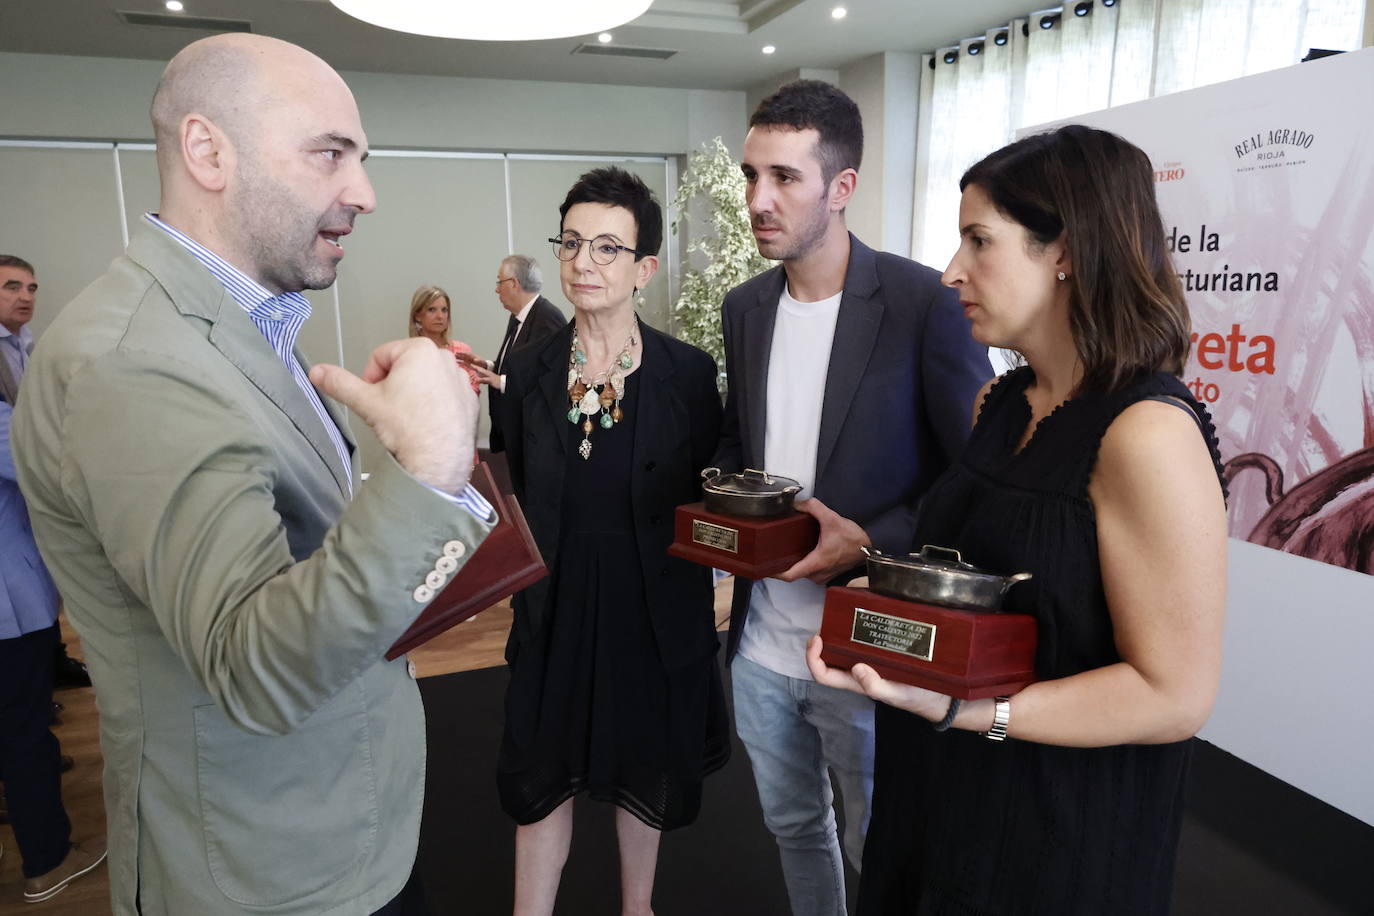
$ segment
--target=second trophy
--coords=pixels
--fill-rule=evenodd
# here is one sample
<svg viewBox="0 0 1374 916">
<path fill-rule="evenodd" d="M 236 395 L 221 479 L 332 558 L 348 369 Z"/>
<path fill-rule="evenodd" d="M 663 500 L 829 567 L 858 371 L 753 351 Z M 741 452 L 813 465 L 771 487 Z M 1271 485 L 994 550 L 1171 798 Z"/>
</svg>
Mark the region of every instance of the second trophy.
<svg viewBox="0 0 1374 916">
<path fill-rule="evenodd" d="M 863 661 L 884 677 L 964 699 L 1010 695 L 1035 680 L 1037 625 L 1034 616 L 1001 612 L 1002 599 L 1011 587 L 1032 577 L 1027 572 L 1004 576 L 965 563 L 958 551 L 926 545 L 919 554 L 894 557 L 866 547 L 869 588 L 835 587 L 827 589 L 821 633 L 824 645 L 821 656 L 829 665 L 847 669 Z"/>
<path fill-rule="evenodd" d="M 796 480 L 751 469 L 738 473 L 722 473 L 717 467 L 703 470 L 703 501 L 676 508 L 674 542 L 669 548 L 669 554 L 751 579 L 769 578 L 788 569 L 816 546 L 820 531 L 816 519 L 793 508 L 793 499 L 802 488 Z"/>
</svg>

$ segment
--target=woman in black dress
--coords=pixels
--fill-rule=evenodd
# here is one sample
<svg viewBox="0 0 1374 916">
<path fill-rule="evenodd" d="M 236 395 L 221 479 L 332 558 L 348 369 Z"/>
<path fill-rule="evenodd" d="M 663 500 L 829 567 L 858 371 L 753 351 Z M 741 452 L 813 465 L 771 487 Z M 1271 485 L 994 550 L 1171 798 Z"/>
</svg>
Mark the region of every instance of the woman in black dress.
<svg viewBox="0 0 1374 916">
<path fill-rule="evenodd" d="M 551 575 L 514 598 L 515 621 L 506 651 L 511 671 L 497 784 L 503 809 L 517 821 L 515 913 L 551 914 L 572 831 L 572 796 L 582 793 L 615 805 L 621 864 L 622 914 L 649 914 L 660 831 L 690 824 L 698 814 L 703 776 L 725 764 L 729 752 L 728 725 L 717 662 L 710 570 L 667 556 L 676 506 L 700 499 L 700 472 L 715 449 L 721 414 L 714 362 L 707 354 L 637 321 L 633 296 L 654 276 L 662 233 L 661 209 L 641 180 L 616 167 L 583 174 L 564 200 L 555 248 L 563 291 L 574 307 L 574 321 L 542 346 L 521 353 L 509 367 L 502 408 L 508 459 L 514 487 Z"/>
<path fill-rule="evenodd" d="M 1017 351 L 1026 363 L 989 384 L 977 400 L 976 422 L 965 452 L 926 495 L 915 543 L 956 547 L 970 563 L 1001 573 L 1030 572 L 1034 578 L 1008 592 L 1008 610 L 1038 617 L 1037 682 L 1013 696 L 957 703 L 938 693 L 884 680 L 865 664 L 846 672 L 825 667 L 814 639 L 808 657 L 817 681 L 866 692 L 879 704 L 873 816 L 864 858 L 859 910 L 863 914 L 1156 914 L 1168 911 L 1191 737 L 1208 717 L 1219 679 L 1226 577 L 1226 517 L 1213 429 L 1207 413 L 1179 380 L 1189 348 L 1190 318 L 1166 245 L 1147 156 L 1114 134 L 1071 125 L 1016 142 L 974 165 L 961 180 L 960 246 L 943 279 L 958 292 L 977 341 Z"/>
</svg>

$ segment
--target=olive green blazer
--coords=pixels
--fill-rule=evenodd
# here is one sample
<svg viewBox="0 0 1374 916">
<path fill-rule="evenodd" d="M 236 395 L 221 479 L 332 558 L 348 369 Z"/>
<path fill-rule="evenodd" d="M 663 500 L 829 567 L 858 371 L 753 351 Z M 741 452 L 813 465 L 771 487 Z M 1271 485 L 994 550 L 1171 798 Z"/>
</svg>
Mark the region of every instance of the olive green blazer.
<svg viewBox="0 0 1374 916">
<path fill-rule="evenodd" d="M 238 914 L 367 916 L 401 891 L 415 856 L 422 801 L 425 756 L 423 710 L 405 659 L 384 663 L 382 654 L 422 610 L 430 593 L 417 590 L 445 552 L 469 557 L 490 528 L 389 461 L 347 495 L 354 469 L 344 467 L 318 416 L 258 329 L 213 276 L 163 231 L 139 226 L 126 254 L 61 312 L 35 351 L 14 423 L 17 464 L 40 549 L 59 586 L 90 666 L 100 713 L 114 914 L 156 916 Z M 348 435 L 338 405 L 328 404 L 335 419 Z"/>
</svg>

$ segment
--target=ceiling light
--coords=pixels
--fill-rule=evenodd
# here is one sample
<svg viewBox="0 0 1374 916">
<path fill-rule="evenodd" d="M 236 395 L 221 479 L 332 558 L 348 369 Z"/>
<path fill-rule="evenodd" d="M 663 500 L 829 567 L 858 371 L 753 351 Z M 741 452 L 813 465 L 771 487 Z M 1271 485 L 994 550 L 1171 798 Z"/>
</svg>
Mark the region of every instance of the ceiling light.
<svg viewBox="0 0 1374 916">
<path fill-rule="evenodd" d="M 613 35 L 608 32 L 603 32 L 598 35 L 598 41 L 603 44 L 610 43 L 613 39 Z"/>
<path fill-rule="evenodd" d="M 329 0 L 340 11 L 370 24 L 392 30 L 435 37 L 491 41 L 525 41 L 585 35 L 621 26 L 642 15 L 650 7 L 651 0 L 599 0 L 594 4 L 571 4 L 558 0 L 504 0 L 500 3 L 436 3 L 431 0 Z"/>
<path fill-rule="evenodd" d="M 184 3 L 180 0 L 166 0 L 165 5 L 166 9 L 173 12 L 180 12 L 184 10 Z"/>
<path fill-rule="evenodd" d="M 774 45 L 766 45 L 761 49 L 763 54 L 768 55 L 775 53 L 776 49 Z"/>
<path fill-rule="evenodd" d="M 847 9 L 843 6 L 832 8 L 831 15 L 832 19 L 839 20 L 844 19 L 847 14 Z"/>
</svg>

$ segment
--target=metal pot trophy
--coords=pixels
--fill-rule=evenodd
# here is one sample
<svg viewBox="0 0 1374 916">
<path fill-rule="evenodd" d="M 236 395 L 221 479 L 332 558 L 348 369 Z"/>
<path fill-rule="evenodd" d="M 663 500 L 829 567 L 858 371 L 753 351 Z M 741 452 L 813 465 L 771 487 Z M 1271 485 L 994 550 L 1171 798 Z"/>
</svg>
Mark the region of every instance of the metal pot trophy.
<svg viewBox="0 0 1374 916">
<path fill-rule="evenodd" d="M 963 561 L 958 551 L 930 546 L 903 558 L 865 547 L 870 588 L 839 587 L 827 589 L 821 635 L 824 645 L 821 658 L 830 666 L 847 669 L 862 661 L 886 678 L 964 699 L 1010 695 L 1033 682 L 1038 623 L 1032 615 L 1001 613 L 1002 599 L 1011 587 L 1032 577 L 1027 572 L 1006 576 L 985 571 Z"/>
<path fill-rule="evenodd" d="M 726 475 L 715 467 L 702 470 L 704 501 L 676 508 L 674 543 L 668 548 L 671 555 L 753 579 L 768 578 L 788 569 L 816 546 L 820 528 L 814 518 L 793 508 L 793 499 L 802 488 L 798 481 L 752 469 Z"/>
</svg>

